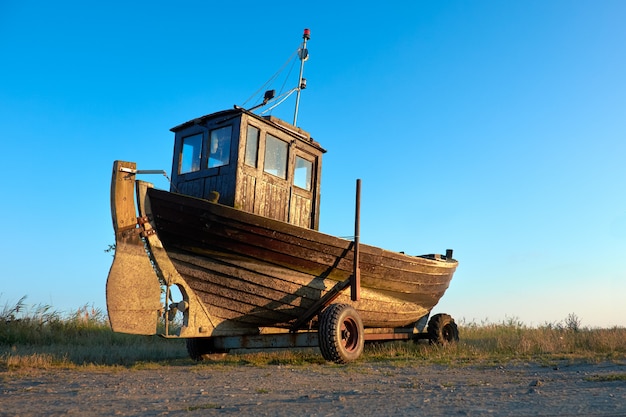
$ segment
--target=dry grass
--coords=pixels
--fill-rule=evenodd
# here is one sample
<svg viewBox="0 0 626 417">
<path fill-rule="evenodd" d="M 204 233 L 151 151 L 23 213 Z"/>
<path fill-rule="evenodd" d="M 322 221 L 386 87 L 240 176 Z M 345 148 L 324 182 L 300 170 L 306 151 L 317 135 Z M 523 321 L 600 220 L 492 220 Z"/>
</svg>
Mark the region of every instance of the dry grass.
<svg viewBox="0 0 626 417">
<path fill-rule="evenodd" d="M 457 344 L 445 346 L 433 346 L 426 343 L 413 344 L 401 343 L 370 347 L 365 353 L 370 359 L 385 360 L 392 358 L 396 360 L 418 360 L 449 365 L 478 364 L 498 364 L 519 360 L 546 363 L 557 363 L 561 361 L 579 361 L 594 362 L 626 359 L 626 328 L 594 329 L 577 327 L 576 330 L 562 325 L 547 325 L 531 328 L 520 323 L 507 321 L 499 324 L 466 325 L 460 327 L 461 340 Z"/>
<path fill-rule="evenodd" d="M 0 370 L 35 368 L 39 369 L 87 366 L 120 366 L 142 368 L 191 363 L 183 340 L 168 340 L 155 336 L 138 336 L 111 332 L 105 313 L 85 305 L 69 315 L 61 315 L 48 306 L 26 307 L 23 297 L 16 305 L 6 305 L 0 312 Z M 626 359 L 626 328 L 594 329 L 581 327 L 577 316 L 571 314 L 561 323 L 550 323 L 537 327 L 528 327 L 518 320 L 509 319 L 501 323 L 463 323 L 459 326 L 461 341 L 455 345 L 438 346 L 427 343 L 399 342 L 368 344 L 361 360 L 375 362 L 384 361 L 394 365 L 425 363 L 455 366 L 483 364 L 487 366 L 520 360 L 550 364 L 565 361 L 622 361 Z M 225 355 L 199 366 L 231 365 L 236 364 L 257 366 L 325 364 L 317 349 L 301 349 Z"/>
<path fill-rule="evenodd" d="M 140 336 L 115 333 L 111 331 L 105 314 L 100 310 L 85 306 L 68 315 L 59 314 L 49 306 L 40 305 L 28 307 L 23 298 L 14 305 L 5 305 L 0 312 L 0 369 L 10 369 L 22 367 L 47 368 L 52 367 L 67 367 L 87 365 L 117 365 L 130 366 L 152 361 L 157 362 L 180 359 L 186 356 L 184 340 L 165 340 L 157 336 Z"/>
</svg>

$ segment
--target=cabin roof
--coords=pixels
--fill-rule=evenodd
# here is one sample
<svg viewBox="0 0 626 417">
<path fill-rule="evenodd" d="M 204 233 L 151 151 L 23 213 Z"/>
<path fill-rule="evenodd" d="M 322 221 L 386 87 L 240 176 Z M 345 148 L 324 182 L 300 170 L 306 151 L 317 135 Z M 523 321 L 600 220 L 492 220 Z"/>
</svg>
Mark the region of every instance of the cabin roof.
<svg viewBox="0 0 626 417">
<path fill-rule="evenodd" d="M 195 118 L 174 127 L 169 130 L 173 132 L 177 132 L 193 125 L 202 124 L 208 120 L 217 118 L 222 117 L 226 118 L 230 116 L 235 117 L 242 113 L 242 112 L 237 109 L 231 109 L 229 110 L 219 111 L 210 114 Z"/>
<path fill-rule="evenodd" d="M 234 107 L 236 108 L 216 112 L 193 119 L 172 128 L 169 131 L 177 132 L 194 125 L 200 125 L 209 120 L 213 120 L 219 118 L 223 118 L 223 121 L 235 118 L 243 114 L 247 115 L 254 118 L 262 123 L 267 124 L 286 132 L 299 139 L 310 144 L 325 153 L 326 151 L 321 145 L 314 140 L 309 133 L 274 116 L 260 116 L 239 107 Z"/>
</svg>

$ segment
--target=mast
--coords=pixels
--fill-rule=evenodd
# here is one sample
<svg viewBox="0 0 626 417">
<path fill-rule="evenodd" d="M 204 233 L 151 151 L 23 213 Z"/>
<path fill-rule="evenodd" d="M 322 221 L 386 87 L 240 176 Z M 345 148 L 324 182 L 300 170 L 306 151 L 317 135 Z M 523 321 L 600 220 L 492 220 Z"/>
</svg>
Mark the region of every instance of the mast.
<svg viewBox="0 0 626 417">
<path fill-rule="evenodd" d="M 301 47 L 299 51 L 299 55 L 301 62 L 300 67 L 298 84 L 293 124 L 295 127 L 297 123 L 298 112 L 301 90 L 306 89 L 306 79 L 303 78 L 304 63 L 308 58 L 307 42 L 310 38 L 310 29 L 306 28 L 305 27 L 303 35 L 303 42 Z"/>
</svg>

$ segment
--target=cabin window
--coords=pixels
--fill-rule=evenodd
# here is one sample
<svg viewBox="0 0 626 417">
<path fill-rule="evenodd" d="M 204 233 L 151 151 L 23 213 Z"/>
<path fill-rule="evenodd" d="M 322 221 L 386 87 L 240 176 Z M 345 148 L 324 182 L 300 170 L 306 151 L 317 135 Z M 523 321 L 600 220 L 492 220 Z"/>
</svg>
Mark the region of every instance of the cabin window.
<svg viewBox="0 0 626 417">
<path fill-rule="evenodd" d="M 264 171 L 275 176 L 282 178 L 286 178 L 287 164 L 287 154 L 288 144 L 285 142 L 271 135 L 267 134 L 266 137 L 266 145 L 265 154 Z"/>
<path fill-rule="evenodd" d="M 180 159 L 179 174 L 182 174 L 199 171 L 200 167 L 202 143 L 203 134 L 197 134 L 183 138 L 182 149 Z"/>
<path fill-rule="evenodd" d="M 296 155 L 296 161 L 294 175 L 294 185 L 305 190 L 310 191 L 311 189 L 312 171 L 313 163 Z"/>
<path fill-rule="evenodd" d="M 257 167 L 258 144 L 259 140 L 259 134 L 260 132 L 258 128 L 252 126 L 248 126 L 247 133 L 246 147 L 245 154 L 245 164 L 252 167 Z"/>
<path fill-rule="evenodd" d="M 221 128 L 213 130 L 210 133 L 209 155 L 208 168 L 212 168 L 226 165 L 229 163 L 232 126 L 226 126 Z"/>
</svg>

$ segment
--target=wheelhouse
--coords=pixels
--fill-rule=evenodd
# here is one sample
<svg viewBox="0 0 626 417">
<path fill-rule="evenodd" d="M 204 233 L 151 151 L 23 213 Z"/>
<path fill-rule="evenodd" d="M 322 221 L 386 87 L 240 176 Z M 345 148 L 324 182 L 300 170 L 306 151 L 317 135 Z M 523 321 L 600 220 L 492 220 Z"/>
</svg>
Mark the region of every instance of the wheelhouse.
<svg viewBox="0 0 626 417">
<path fill-rule="evenodd" d="M 219 203 L 266 217 L 317 230 L 319 225 L 319 209 L 322 156 L 326 151 L 303 130 L 272 116 L 260 116 L 240 108 L 235 108 L 194 119 L 171 129 L 175 134 L 171 191 L 204 199 L 214 200 L 219 196 Z"/>
</svg>

